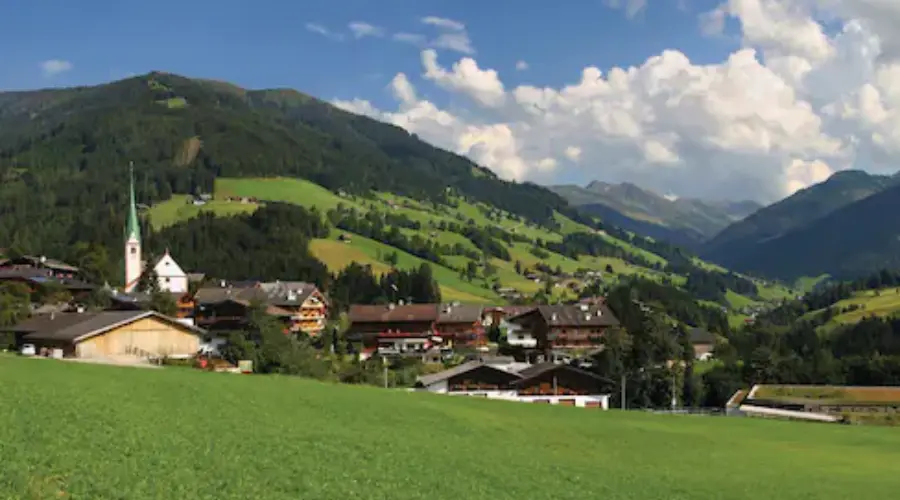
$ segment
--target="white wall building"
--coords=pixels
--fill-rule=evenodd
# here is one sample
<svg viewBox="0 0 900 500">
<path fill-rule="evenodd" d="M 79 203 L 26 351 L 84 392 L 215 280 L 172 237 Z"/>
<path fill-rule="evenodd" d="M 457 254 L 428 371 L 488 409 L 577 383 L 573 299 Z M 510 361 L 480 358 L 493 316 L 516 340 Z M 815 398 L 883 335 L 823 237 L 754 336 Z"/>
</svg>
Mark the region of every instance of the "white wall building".
<svg viewBox="0 0 900 500">
<path fill-rule="evenodd" d="M 165 254 L 158 260 L 153 269 L 157 275 L 159 290 L 171 293 L 184 293 L 188 292 L 188 276 L 169 253 L 167 249 Z"/>
</svg>

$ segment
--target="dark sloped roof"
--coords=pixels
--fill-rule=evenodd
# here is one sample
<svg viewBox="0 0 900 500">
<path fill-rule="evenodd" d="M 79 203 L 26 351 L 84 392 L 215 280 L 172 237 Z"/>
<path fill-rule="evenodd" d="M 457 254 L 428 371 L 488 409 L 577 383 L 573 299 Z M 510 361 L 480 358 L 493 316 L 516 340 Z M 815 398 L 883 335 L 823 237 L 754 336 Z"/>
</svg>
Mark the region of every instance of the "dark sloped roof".
<svg viewBox="0 0 900 500">
<path fill-rule="evenodd" d="M 152 311 L 103 311 L 101 312 L 71 313 L 62 313 L 39 315 L 33 317 L 12 327 L 11 331 L 19 333 L 25 333 L 24 340 L 54 340 L 75 342 L 119 326 L 147 317 L 156 317 L 173 324 L 178 324 L 199 334 L 204 332 L 201 329 L 180 323 L 173 319 Z"/>
<path fill-rule="evenodd" d="M 574 327 L 584 327 L 619 326 L 619 321 L 608 307 L 604 304 L 593 305 L 583 304 L 575 305 L 541 305 L 536 307 L 537 313 L 551 326 Z M 509 319 L 513 320 L 531 314 L 535 310 L 530 310 Z"/>
<path fill-rule="evenodd" d="M 392 308 L 387 305 L 365 305 L 355 304 L 350 307 L 348 314 L 351 323 L 382 323 L 436 321 L 438 318 L 438 306 L 435 304 L 418 304 L 396 305 Z"/>
<path fill-rule="evenodd" d="M 417 384 L 424 386 L 430 385 L 440 381 L 447 380 L 455 376 L 469 372 L 478 368 L 483 367 L 518 378 L 519 374 L 507 371 L 484 363 L 478 360 L 474 360 L 462 364 L 450 369 L 434 374 L 418 377 Z"/>
<path fill-rule="evenodd" d="M 472 323 L 480 321 L 484 306 L 471 304 L 457 304 L 445 303 L 440 305 L 440 312 L 437 320 L 439 324 L 444 323 Z"/>
<path fill-rule="evenodd" d="M 250 302 L 256 301 L 279 306 L 300 306 L 314 293 L 318 291 L 317 287 L 313 284 L 304 282 L 277 282 L 242 282 L 228 284 L 224 287 L 220 286 L 212 286 L 200 288 L 195 295 L 195 300 L 202 304 L 210 304 L 222 302 L 226 300 L 242 300 Z"/>
<path fill-rule="evenodd" d="M 45 258 L 43 262 L 41 261 L 42 257 L 26 255 L 16 259 L 4 258 L 6 259 L 0 259 L 0 266 L 15 262 L 25 262 L 29 265 L 37 267 L 45 267 L 51 269 L 74 272 L 78 272 L 79 268 L 55 259 Z"/>
<path fill-rule="evenodd" d="M 694 327 L 689 332 L 689 339 L 692 344 L 715 344 L 716 338 L 714 334 L 702 328 L 698 328 Z"/>
<path fill-rule="evenodd" d="M 515 384 L 523 384 L 532 379 L 550 372 L 558 370 L 563 370 L 602 381 L 607 380 L 594 373 L 566 364 L 559 364 L 548 362 L 534 365 L 523 370 L 518 373 L 521 377 L 521 380 L 516 381 Z"/>
</svg>

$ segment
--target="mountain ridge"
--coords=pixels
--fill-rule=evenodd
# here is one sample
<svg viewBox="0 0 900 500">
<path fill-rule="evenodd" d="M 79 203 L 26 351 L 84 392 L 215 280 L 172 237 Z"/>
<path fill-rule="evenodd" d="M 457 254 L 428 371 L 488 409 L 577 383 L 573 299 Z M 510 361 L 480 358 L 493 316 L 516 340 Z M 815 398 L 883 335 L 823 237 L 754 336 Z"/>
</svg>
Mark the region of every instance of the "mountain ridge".
<svg viewBox="0 0 900 500">
<path fill-rule="evenodd" d="M 567 185 L 549 186 L 552 190 L 586 213 L 598 216 L 628 230 L 690 248 L 695 248 L 724 228 L 760 207 L 757 203 L 750 201 L 731 202 L 727 201 L 709 201 L 690 198 L 671 198 L 628 182 L 616 184 L 595 180 L 585 186 Z"/>
<path fill-rule="evenodd" d="M 762 245 L 814 224 L 819 220 L 895 185 L 898 180 L 898 176 L 873 175 L 860 170 L 844 170 L 834 174 L 823 182 L 801 190 L 786 198 L 759 210 L 748 217 L 729 226 L 699 248 L 698 253 L 703 257 L 730 268 L 747 271 L 763 269 L 757 256 Z"/>
</svg>

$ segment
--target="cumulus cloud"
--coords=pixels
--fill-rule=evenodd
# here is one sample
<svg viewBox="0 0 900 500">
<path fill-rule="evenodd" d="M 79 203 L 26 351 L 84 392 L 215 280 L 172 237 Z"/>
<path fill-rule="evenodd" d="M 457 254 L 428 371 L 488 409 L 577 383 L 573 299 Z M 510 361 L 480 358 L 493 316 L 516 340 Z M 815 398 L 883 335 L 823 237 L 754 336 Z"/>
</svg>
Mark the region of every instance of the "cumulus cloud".
<svg viewBox="0 0 900 500">
<path fill-rule="evenodd" d="M 380 37 L 384 36 L 384 30 L 380 27 L 364 22 L 358 21 L 348 23 L 348 28 L 355 38 L 361 38 L 369 36 L 372 37 Z"/>
<path fill-rule="evenodd" d="M 40 68 L 44 76 L 49 78 L 69 71 L 74 67 L 72 63 L 68 61 L 59 59 L 50 59 L 52 60 L 47 60 L 40 63 Z"/>
<path fill-rule="evenodd" d="M 703 15 L 705 32 L 721 32 L 732 25 L 741 46 L 717 63 L 697 64 L 677 50 L 665 50 L 634 66 L 603 69 L 589 66 L 561 87 L 523 85 L 507 88 L 498 73 L 466 55 L 448 67 L 440 64 L 436 52 L 425 48 L 421 54 L 421 85 L 434 85 L 453 96 L 465 96 L 466 100 L 448 99 L 454 106 L 442 107 L 421 96 L 405 73 L 396 75 L 390 87 L 398 105 L 394 110 L 378 109 L 366 100 L 335 101 L 341 107 L 395 124 L 437 145 L 467 156 L 508 179 L 553 182 L 563 176 L 582 180 L 629 181 L 673 195 L 772 201 L 822 180 L 840 169 L 858 168 L 891 173 L 900 163 L 900 34 L 892 27 L 900 25 L 900 3 L 893 0 L 727 0 Z M 427 17 L 422 23 L 448 31 L 465 29 L 460 22 Z"/>
<path fill-rule="evenodd" d="M 523 60 L 520 60 L 516 62 L 515 67 L 516 70 L 521 71 L 528 70 L 529 66 L 527 62 Z"/>
</svg>

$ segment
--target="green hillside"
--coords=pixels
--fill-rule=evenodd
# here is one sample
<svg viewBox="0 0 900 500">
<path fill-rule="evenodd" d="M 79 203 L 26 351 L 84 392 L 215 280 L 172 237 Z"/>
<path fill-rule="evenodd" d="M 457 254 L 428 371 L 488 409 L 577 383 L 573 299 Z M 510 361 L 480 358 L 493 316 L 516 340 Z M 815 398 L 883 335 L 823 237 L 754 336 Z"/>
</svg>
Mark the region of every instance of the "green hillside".
<svg viewBox="0 0 900 500">
<path fill-rule="evenodd" d="M 900 461 L 900 434 L 886 428 L 833 426 L 731 418 L 657 416 L 641 412 L 597 411 L 391 391 L 369 387 L 337 386 L 290 377 L 213 374 L 174 368 L 155 370 L 0 357 L 0 400 L 16 403 L 0 405 L 0 494 L 10 498 L 181 498 L 204 499 L 254 498 L 389 499 L 527 499 L 640 498 L 697 499 L 892 498 Z"/>
<path fill-rule="evenodd" d="M 215 200 L 202 207 L 187 206 L 181 197 L 154 205 L 148 213 L 153 227 L 162 227 L 194 218 L 201 209 L 223 216 L 234 215 L 253 208 L 235 198 L 253 198 L 263 202 L 286 202 L 325 212 L 338 209 L 355 211 L 357 217 L 378 213 L 380 217 L 401 217 L 419 224 L 418 228 L 402 227 L 398 230 L 406 237 L 433 241 L 443 246 L 445 253 L 439 254 L 440 262 L 430 261 L 445 298 L 468 302 L 501 302 L 505 300 L 494 291 L 500 288 L 511 288 L 528 296 L 545 288 L 546 277 L 539 283 L 524 276 L 542 266 L 570 275 L 548 278 L 554 282 L 550 295 L 560 299 L 574 299 L 589 281 L 572 276 L 586 270 L 600 271 L 604 276 L 604 285 L 611 286 L 623 277 L 637 276 L 681 286 L 685 284 L 685 276 L 661 271 L 668 260 L 627 241 L 602 233 L 595 235 L 621 252 L 623 257 L 581 254 L 574 258 L 542 248 L 539 253 L 534 250 L 538 242 L 560 243 L 567 235 L 593 233 L 594 230 L 559 213 L 555 214 L 556 230 L 537 225 L 483 203 L 468 201 L 460 196 L 451 196 L 446 203 L 425 202 L 394 194 L 377 192 L 367 196 L 332 192 L 309 181 L 286 178 L 218 178 L 215 183 Z M 412 269 L 427 261 L 385 242 L 344 229 L 334 228 L 328 238 L 313 240 L 310 245 L 311 253 L 335 273 L 353 262 L 371 265 L 376 273 L 383 273 L 390 269 L 395 254 L 397 268 Z M 500 228 L 519 239 L 508 241 L 493 239 L 509 253 L 509 260 L 491 257 L 486 265 L 478 245 L 461 232 L 460 225 L 482 228 Z M 792 294 L 779 285 L 758 283 L 760 293 L 753 299 L 731 291 L 724 297 L 723 304 L 733 308 L 737 324 L 745 318 L 738 310 L 765 301 L 777 301 Z M 724 269 L 695 259 L 692 264 L 716 273 L 725 273 Z M 476 266 L 475 275 L 463 276 L 469 266 Z M 463 255 L 450 248 L 461 247 Z M 184 208 L 173 211 L 172 205 Z"/>
</svg>

